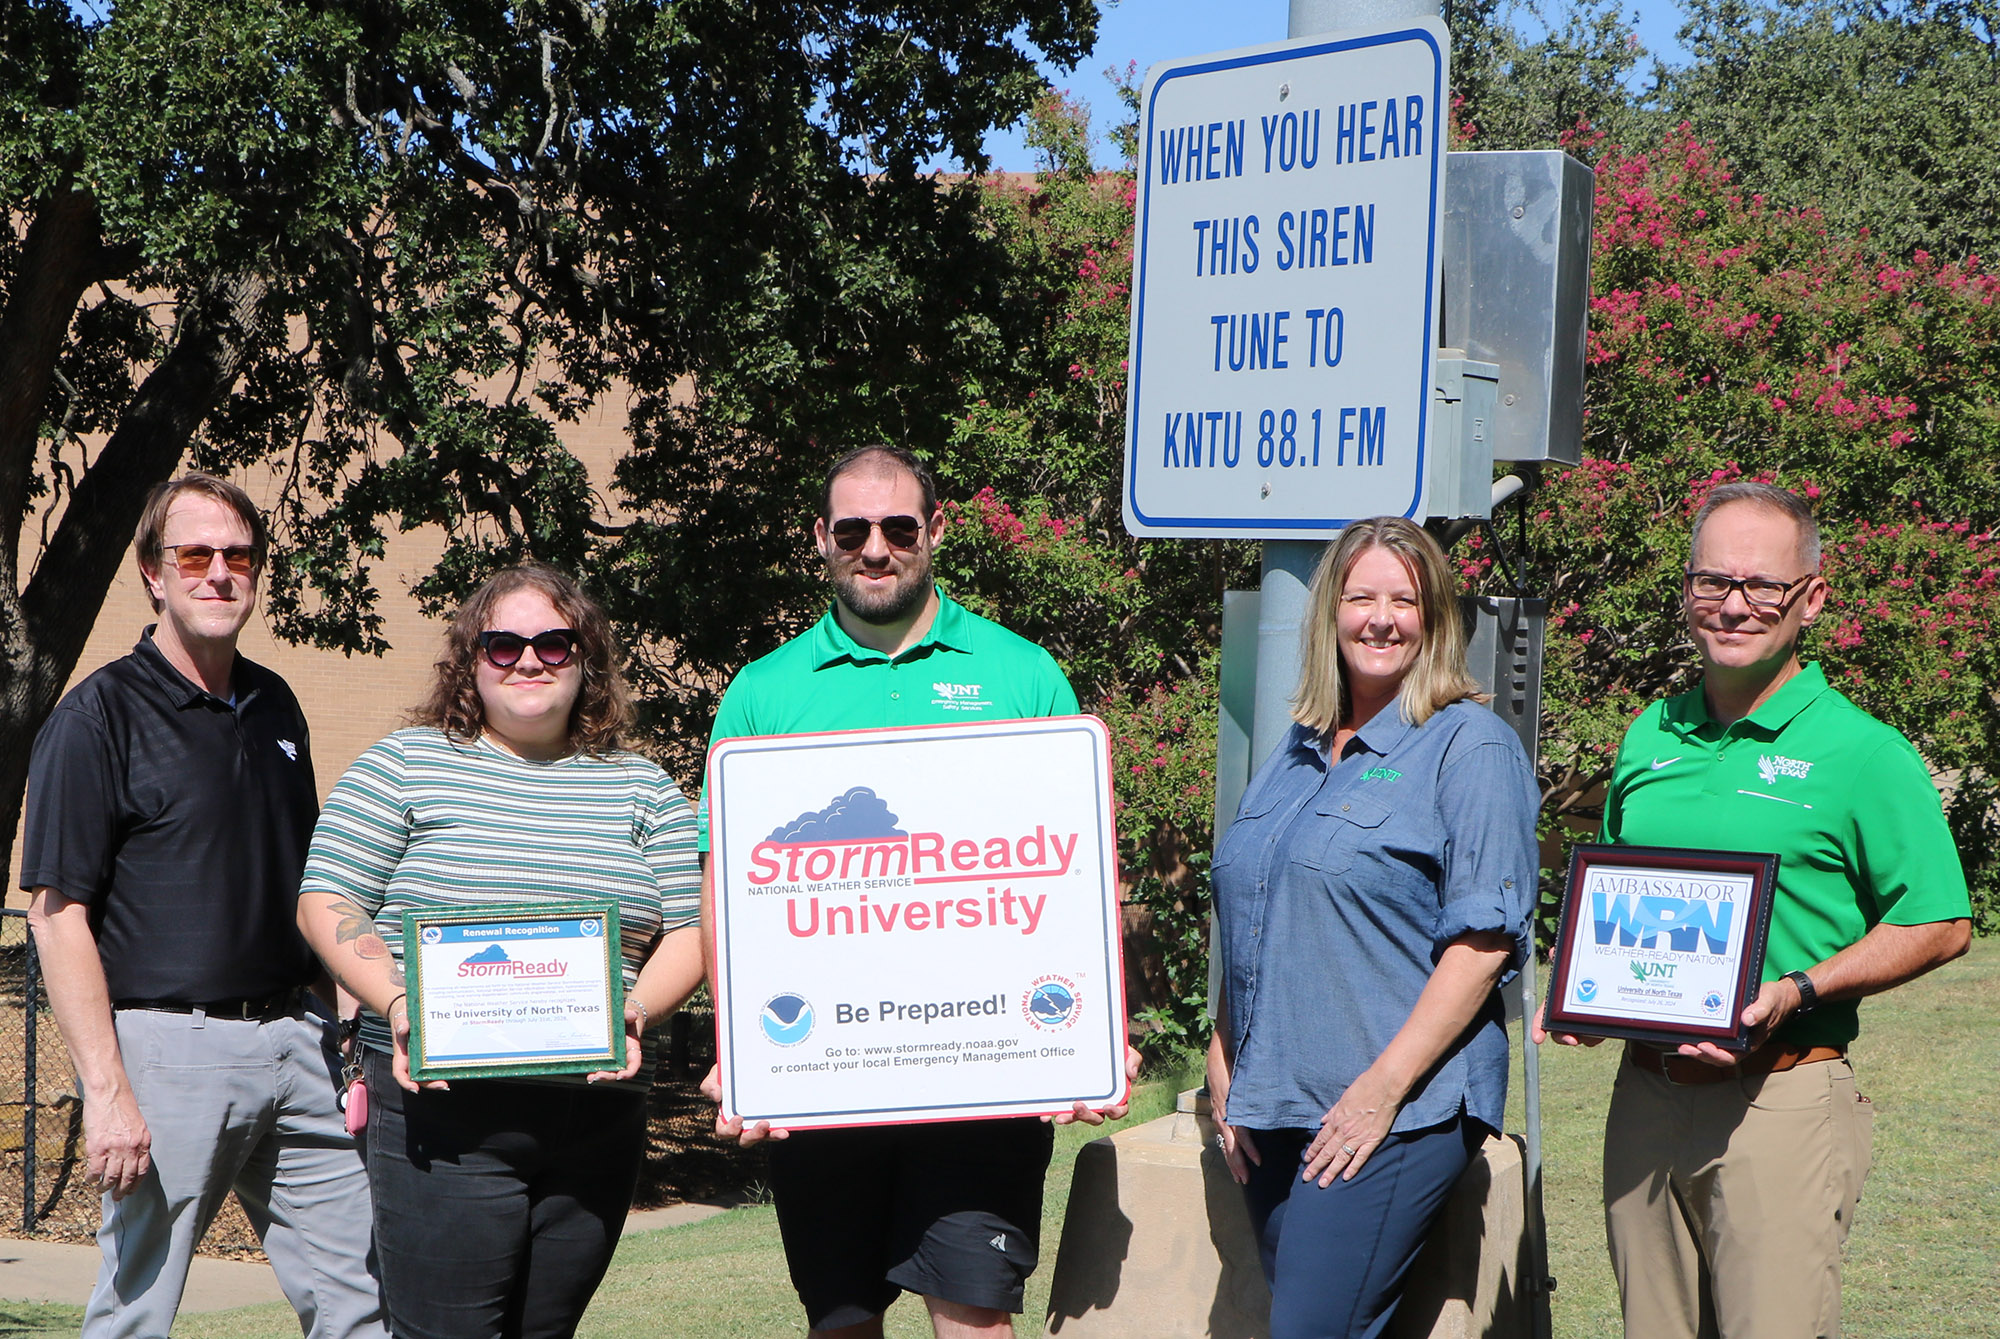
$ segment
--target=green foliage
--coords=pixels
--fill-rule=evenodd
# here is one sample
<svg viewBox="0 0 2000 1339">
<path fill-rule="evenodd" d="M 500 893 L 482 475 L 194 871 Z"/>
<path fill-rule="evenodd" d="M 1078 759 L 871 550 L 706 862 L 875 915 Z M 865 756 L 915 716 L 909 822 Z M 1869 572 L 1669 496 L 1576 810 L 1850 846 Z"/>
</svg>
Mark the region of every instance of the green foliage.
<svg viewBox="0 0 2000 1339">
<path fill-rule="evenodd" d="M 1572 0 L 1547 22 L 1544 36 L 1530 41 L 1498 18 L 1493 0 L 1460 0 L 1447 6 L 1446 19 L 1453 24 L 1454 149 L 1550 149 L 1585 125 L 1623 142 L 1639 142 L 1650 123 L 1649 109 L 1630 94 L 1627 83 L 1646 54 L 1630 30 L 1635 20 L 1620 16 L 1617 0 Z"/>
<path fill-rule="evenodd" d="M 891 7 L 798 0 L 535 0 L 507 7 L 457 0 L 123 0 L 107 6 L 11 0 L 0 8 L 0 634 L 0 756 L 20 755 L 73 664 L 149 486 L 187 454 L 213 469 L 275 459 L 283 485 L 268 606 L 282 634 L 351 653 L 382 649 L 374 575 L 390 529 L 439 524 L 452 542 L 415 590 L 432 609 L 449 606 L 495 566 L 531 555 L 581 570 L 639 648 L 636 671 L 664 757 L 690 774 L 725 674 L 805 621 L 820 592 L 800 537 L 816 480 L 829 456 L 859 441 L 893 439 L 936 451 L 974 369 L 999 387 L 1019 384 L 1037 313 L 1008 294 L 1011 259 L 976 186 L 917 174 L 940 155 L 983 168 L 983 134 L 1024 114 L 1043 86 L 1038 61 L 1070 66 L 1092 45 L 1096 10 L 1089 0 L 919 0 Z M 615 477 L 619 525 L 556 432 L 609 398 L 631 410 L 634 444 Z M 52 553 L 14 610 L 17 530 L 32 507 Z M 0 761 L 0 810 L 18 800 L 20 765 Z"/>
<path fill-rule="evenodd" d="M 1603 151 L 1599 163 L 1584 463 L 1550 472 L 1527 506 L 1533 581 L 1552 607 L 1545 661 L 1543 767 L 1548 822 L 1590 833 L 1624 724 L 1651 699 L 1689 687 L 1693 658 L 1677 610 L 1691 512 L 1711 486 L 1737 477 L 1770 479 L 1812 498 L 1825 530 L 1832 598 L 1806 650 L 1849 697 L 1910 736 L 1933 767 L 1956 782 L 1950 809 L 1983 925 L 2000 913 L 2000 845 L 1995 845 L 1988 769 L 2000 748 L 2000 712 L 1989 689 L 2000 666 L 1990 628 L 2000 611 L 1994 533 L 2000 522 L 2000 427 L 1989 371 L 2000 357 L 2000 281 L 1976 262 L 1941 264 L 1920 252 L 1907 269 L 1879 263 L 1812 213 L 1779 210 L 1741 188 L 1710 147 L 1683 129 L 1647 152 Z"/>
<path fill-rule="evenodd" d="M 1685 63 L 1669 63 L 1641 48 L 1633 31 L 1638 16 L 1621 16 L 1618 0 L 1569 0 L 1548 12 L 1529 6 L 1545 33 L 1530 41 L 1501 19 L 1495 0 L 1455 0 L 1445 11 L 1454 31 L 1453 64 L 1459 147 L 1486 149 L 1570 147 L 1588 157 L 1600 145 L 1645 146 L 1682 123 L 1737 166 L 1738 175 L 1777 206 L 1818 211 L 1834 232 L 1884 256 L 1908 259 L 1918 248 L 1952 259 L 1993 252 L 2000 243 L 2000 183 L 1991 168 L 2000 155 L 2000 40 L 1993 5 L 1976 0 L 1685 0 L 1679 40 L 1689 54 Z"/>
<path fill-rule="evenodd" d="M 1084 109 L 1054 94 L 1039 103 L 1029 133 L 1048 164 L 1031 188 L 996 182 L 987 188 L 987 215 L 1014 268 L 1010 292 L 1032 321 L 1020 353 L 1021 380 L 1006 388 L 979 378 L 938 462 L 954 495 L 939 571 L 955 596 L 1048 647 L 1064 666 L 1085 705 L 1110 725 L 1117 782 L 1120 863 L 1144 992 L 1134 1003 L 1148 1054 L 1205 1041 L 1207 860 L 1213 826 L 1217 654 L 1222 589 L 1251 580 L 1251 546 L 1134 540 L 1123 529 L 1120 509 L 1134 189 L 1130 170 L 1100 173 L 1090 166 Z M 1130 84 L 1113 78 L 1130 109 Z"/>
<path fill-rule="evenodd" d="M 1688 64 L 1667 74 L 1659 94 L 1662 110 L 1726 152 L 1741 174 L 1780 206 L 1815 208 L 1841 236 L 1865 238 L 1884 255 L 1906 258 L 1919 248 L 1956 260 L 2000 244 L 2000 184 L 1992 169 L 2000 154 L 2000 39 L 1991 5 L 1954 0 L 1821 0 L 1697 0 L 1683 5 Z"/>
</svg>

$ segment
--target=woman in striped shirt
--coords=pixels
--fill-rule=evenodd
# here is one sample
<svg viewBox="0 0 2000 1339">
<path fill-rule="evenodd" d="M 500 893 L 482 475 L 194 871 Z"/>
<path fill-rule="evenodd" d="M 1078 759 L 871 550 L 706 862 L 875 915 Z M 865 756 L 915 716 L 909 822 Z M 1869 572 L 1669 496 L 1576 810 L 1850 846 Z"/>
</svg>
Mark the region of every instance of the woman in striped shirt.
<svg viewBox="0 0 2000 1339">
<path fill-rule="evenodd" d="M 364 1004 L 360 1037 L 366 1093 L 366 1153 L 384 1293 L 395 1335 L 471 1339 L 572 1334 L 612 1255 L 637 1181 L 645 1145 L 650 1053 L 642 1034 L 683 1002 L 701 978 L 693 811 L 659 766 L 619 746 L 631 713 L 604 612 L 564 573 L 533 563 L 499 572 L 453 617 L 430 699 L 413 713 L 415 723 L 366 750 L 330 793 L 311 845 L 298 906 L 301 930 L 344 988 Z M 626 1053 L 624 1066 L 585 1075 L 417 1081 L 410 1076 L 402 914 L 581 901 L 617 903 L 625 995 Z"/>
</svg>

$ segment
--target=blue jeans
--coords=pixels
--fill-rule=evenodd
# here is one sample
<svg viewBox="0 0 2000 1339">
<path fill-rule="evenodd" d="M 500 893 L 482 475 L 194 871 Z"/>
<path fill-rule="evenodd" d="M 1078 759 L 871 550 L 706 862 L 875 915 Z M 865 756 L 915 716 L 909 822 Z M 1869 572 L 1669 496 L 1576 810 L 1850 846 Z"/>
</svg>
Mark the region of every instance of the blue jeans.
<svg viewBox="0 0 2000 1339">
<path fill-rule="evenodd" d="M 369 1091 L 366 1162 L 374 1194 L 376 1237 L 392 1333 L 399 1339 L 566 1339 L 571 1336 L 612 1258 L 637 1184 L 647 1131 L 644 1091 L 497 1080 L 456 1080 L 450 1089 L 407 1093 L 393 1082 L 388 1057 L 370 1050 L 364 1064 Z"/>
<path fill-rule="evenodd" d="M 1460 1116 L 1442 1125 L 1388 1136 L 1351 1182 L 1336 1178 L 1327 1188 L 1301 1180 L 1304 1152 L 1317 1130 L 1287 1129 L 1251 1132 L 1263 1162 L 1252 1165 L 1245 1194 L 1272 1300 L 1270 1339 L 1376 1339 L 1388 1333 L 1408 1273 L 1439 1210 L 1488 1133 L 1484 1124 Z"/>
</svg>

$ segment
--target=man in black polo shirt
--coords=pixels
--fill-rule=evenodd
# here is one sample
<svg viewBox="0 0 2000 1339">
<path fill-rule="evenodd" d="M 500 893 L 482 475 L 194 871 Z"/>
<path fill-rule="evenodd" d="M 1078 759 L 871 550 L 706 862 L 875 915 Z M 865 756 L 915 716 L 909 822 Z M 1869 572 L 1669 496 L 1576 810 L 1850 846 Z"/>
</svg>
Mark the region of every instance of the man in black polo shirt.
<svg viewBox="0 0 2000 1339">
<path fill-rule="evenodd" d="M 137 562 L 159 619 L 130 655 L 99 670 L 63 698 L 36 741 L 29 781 L 22 878 L 52 1008 L 75 1064 L 83 1097 L 88 1175 L 103 1187 L 102 1268 L 82 1324 L 86 1339 L 169 1334 L 194 1249 L 230 1189 L 235 1189 L 310 1339 L 385 1335 L 378 1285 L 369 1268 L 370 1206 L 364 1169 L 336 1102 L 338 1066 L 330 1006 L 308 998 L 320 969 L 295 929 L 295 896 L 317 808 L 304 716 L 283 680 L 235 654 L 237 637 L 254 610 L 269 540 L 260 513 L 238 487 L 194 473 L 155 489 L 136 532 Z"/>
</svg>

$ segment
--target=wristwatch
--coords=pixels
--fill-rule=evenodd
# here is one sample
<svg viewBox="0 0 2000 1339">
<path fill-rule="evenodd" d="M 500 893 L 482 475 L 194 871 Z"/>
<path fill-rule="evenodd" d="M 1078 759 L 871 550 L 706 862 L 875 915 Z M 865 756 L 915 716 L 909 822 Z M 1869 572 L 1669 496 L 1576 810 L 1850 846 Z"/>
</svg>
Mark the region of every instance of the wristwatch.
<svg viewBox="0 0 2000 1339">
<path fill-rule="evenodd" d="M 1796 987 L 1800 995 L 1800 1003 L 1793 1012 L 1800 1015 L 1808 1013 L 1817 1007 L 1818 1001 L 1816 988 L 1809 977 L 1804 971 L 1795 970 L 1783 973 L 1783 978 L 1792 982 Z"/>
</svg>

